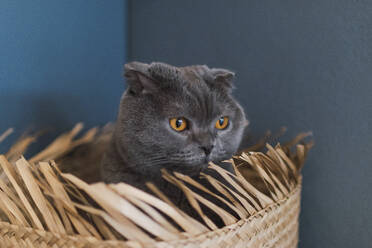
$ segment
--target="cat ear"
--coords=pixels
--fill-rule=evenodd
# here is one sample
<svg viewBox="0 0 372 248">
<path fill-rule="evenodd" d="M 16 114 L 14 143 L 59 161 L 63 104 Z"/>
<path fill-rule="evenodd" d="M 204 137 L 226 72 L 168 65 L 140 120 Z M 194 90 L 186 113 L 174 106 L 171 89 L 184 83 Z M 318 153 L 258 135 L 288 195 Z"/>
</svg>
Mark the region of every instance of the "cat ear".
<svg viewBox="0 0 372 248">
<path fill-rule="evenodd" d="M 126 77 L 128 85 L 129 92 L 135 95 L 150 93 L 155 92 L 158 90 L 158 82 L 149 75 L 148 71 L 149 65 L 144 63 L 136 62 L 133 62 L 125 64 L 124 69 L 124 76 Z"/>
<path fill-rule="evenodd" d="M 225 69 L 213 68 L 209 70 L 212 76 L 213 80 L 217 87 L 218 86 L 219 86 L 223 88 L 229 92 L 233 89 L 233 81 L 235 77 L 235 73 L 231 71 Z"/>
</svg>

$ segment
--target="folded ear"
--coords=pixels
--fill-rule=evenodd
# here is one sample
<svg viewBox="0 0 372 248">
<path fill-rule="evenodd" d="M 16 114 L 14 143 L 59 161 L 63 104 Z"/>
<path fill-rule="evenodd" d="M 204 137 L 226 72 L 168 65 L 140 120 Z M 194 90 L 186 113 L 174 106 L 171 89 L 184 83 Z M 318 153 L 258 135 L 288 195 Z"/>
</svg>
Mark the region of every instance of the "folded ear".
<svg viewBox="0 0 372 248">
<path fill-rule="evenodd" d="M 159 84 L 156 80 L 151 77 L 148 71 L 149 65 L 144 63 L 136 62 L 133 62 L 125 64 L 124 69 L 124 76 L 126 77 L 128 86 L 129 93 L 133 94 L 134 95 L 144 94 L 156 92 L 158 89 Z"/>
<path fill-rule="evenodd" d="M 216 68 L 212 68 L 211 70 L 210 68 L 210 73 L 216 86 L 217 86 L 221 87 L 225 89 L 230 93 L 233 88 L 233 81 L 235 77 L 235 73 L 231 71 L 224 69 Z"/>
</svg>

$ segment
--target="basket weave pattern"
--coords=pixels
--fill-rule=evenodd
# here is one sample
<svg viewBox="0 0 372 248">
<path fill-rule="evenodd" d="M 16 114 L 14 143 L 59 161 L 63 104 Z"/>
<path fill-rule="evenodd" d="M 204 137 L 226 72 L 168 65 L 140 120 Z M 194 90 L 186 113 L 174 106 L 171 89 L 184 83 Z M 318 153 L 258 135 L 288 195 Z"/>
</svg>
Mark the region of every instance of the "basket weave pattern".
<svg viewBox="0 0 372 248">
<path fill-rule="evenodd" d="M 241 220 L 235 224 L 193 238 L 170 242 L 162 242 L 156 243 L 149 247 L 167 248 L 170 247 L 222 247 L 232 247 L 236 248 L 251 247 L 270 247 L 293 248 L 297 247 L 298 239 L 298 217 L 300 210 L 300 197 L 301 191 L 299 186 L 291 195 L 290 197 L 276 204 L 265 209 L 245 220 Z M 73 236 L 63 235 L 10 224 L 6 222 L 0 222 L 0 247 L 58 247 L 62 248 L 73 247 L 92 247 L 96 248 L 105 247 L 141 247 L 139 243 L 132 242 L 110 241 L 105 241 L 99 240 L 93 237 Z"/>
<path fill-rule="evenodd" d="M 298 239 L 298 218 L 300 210 L 300 200 L 301 190 L 300 185 L 288 198 L 283 200 L 278 204 L 268 207 L 247 219 L 239 221 L 237 223 L 194 238 L 179 241 L 159 243 L 154 246 L 159 248 L 174 247 L 220 247 L 230 247 L 234 248 L 253 247 L 271 247 L 292 248 L 297 247 Z"/>
</svg>

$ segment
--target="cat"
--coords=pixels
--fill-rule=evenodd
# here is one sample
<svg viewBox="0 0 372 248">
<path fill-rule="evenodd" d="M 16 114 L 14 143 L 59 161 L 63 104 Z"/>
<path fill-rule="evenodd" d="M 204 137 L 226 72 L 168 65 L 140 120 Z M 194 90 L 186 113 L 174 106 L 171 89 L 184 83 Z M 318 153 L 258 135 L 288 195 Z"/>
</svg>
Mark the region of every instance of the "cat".
<svg viewBox="0 0 372 248">
<path fill-rule="evenodd" d="M 118 116 L 113 134 L 101 164 L 101 176 L 104 182 L 109 183 L 125 182 L 146 191 L 145 182 L 152 181 L 159 189 L 179 202 L 185 199 L 179 191 L 162 179 L 161 170 L 163 168 L 170 172 L 175 171 L 188 175 L 198 180 L 199 173 L 206 170 L 209 161 L 228 167 L 228 165 L 220 162 L 231 158 L 238 148 L 248 122 L 243 109 L 232 95 L 234 73 L 228 70 L 211 68 L 205 65 L 197 65 L 182 67 L 177 67 L 158 62 L 148 64 L 137 62 L 131 62 L 124 66 L 127 88 L 121 99 Z"/>
</svg>

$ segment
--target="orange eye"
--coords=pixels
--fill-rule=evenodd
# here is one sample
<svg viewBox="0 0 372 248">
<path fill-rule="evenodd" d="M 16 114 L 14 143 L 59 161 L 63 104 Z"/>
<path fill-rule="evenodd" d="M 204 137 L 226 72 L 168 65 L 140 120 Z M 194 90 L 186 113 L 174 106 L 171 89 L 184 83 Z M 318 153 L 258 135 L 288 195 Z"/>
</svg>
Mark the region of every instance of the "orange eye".
<svg viewBox="0 0 372 248">
<path fill-rule="evenodd" d="M 169 121 L 171 127 L 175 130 L 179 132 L 180 132 L 186 129 L 187 127 L 187 121 L 186 119 L 182 117 L 177 117 L 179 118 L 171 118 Z"/>
<path fill-rule="evenodd" d="M 222 118 L 218 119 L 215 126 L 216 128 L 221 130 L 226 128 L 228 126 L 229 122 L 229 121 L 228 117 L 220 117 Z"/>
</svg>

